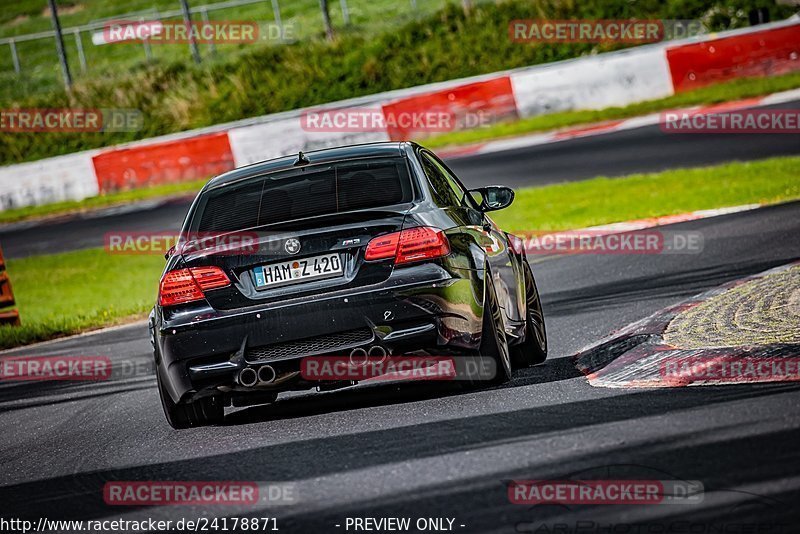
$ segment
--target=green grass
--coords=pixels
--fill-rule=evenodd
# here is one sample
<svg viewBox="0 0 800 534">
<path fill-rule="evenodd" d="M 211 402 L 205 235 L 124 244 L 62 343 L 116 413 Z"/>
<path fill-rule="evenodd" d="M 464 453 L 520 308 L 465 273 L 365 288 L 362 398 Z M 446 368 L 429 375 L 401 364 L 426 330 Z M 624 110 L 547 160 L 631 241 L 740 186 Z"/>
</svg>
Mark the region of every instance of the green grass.
<svg viewBox="0 0 800 534">
<path fill-rule="evenodd" d="M 639 174 L 621 178 L 600 177 L 584 181 L 517 190 L 515 202 L 506 210 L 492 213 L 492 218 L 506 230 L 520 232 L 528 231 L 573 229 L 634 219 L 653 217 L 708 209 L 754 203 L 768 204 L 800 198 L 800 157 L 786 157 L 743 163 L 732 163 L 710 167 L 674 170 L 651 174 Z"/>
<path fill-rule="evenodd" d="M 100 196 L 92 197 L 79 201 L 64 201 L 46 205 L 25 207 L 0 211 L 0 224 L 32 219 L 85 211 L 155 198 L 163 198 L 198 192 L 207 181 L 203 180 L 159 185 L 140 189 L 111 193 Z"/>
<path fill-rule="evenodd" d="M 445 133 L 419 140 L 430 148 L 438 148 L 447 146 L 467 144 L 590 123 L 618 119 L 624 119 L 670 109 L 700 105 L 713 104 L 756 97 L 800 87 L 800 71 L 784 75 L 768 78 L 746 78 L 707 87 L 665 98 L 638 103 L 623 107 L 613 107 L 600 110 L 570 111 L 537 116 L 463 131 Z"/>
<path fill-rule="evenodd" d="M 8 260 L 7 267 L 22 322 L 20 327 L 0 326 L 0 348 L 6 348 L 118 323 L 146 316 L 155 301 L 159 278 L 164 264 L 164 257 L 158 254 L 133 256 L 110 255 L 103 249 L 92 249 L 60 254 Z"/>
<path fill-rule="evenodd" d="M 493 217 L 504 229 L 518 232 L 578 228 L 612 222 L 752 203 L 773 203 L 800 198 L 800 157 L 792 157 L 641 175 L 612 179 L 605 178 L 519 190 L 514 204 L 506 210 L 493 213 Z M 22 327 L 0 327 L 0 349 L 145 317 L 154 302 L 159 278 L 165 260 L 159 255 L 124 256 L 107 254 L 102 248 L 8 261 L 8 268 L 22 321 Z"/>
</svg>

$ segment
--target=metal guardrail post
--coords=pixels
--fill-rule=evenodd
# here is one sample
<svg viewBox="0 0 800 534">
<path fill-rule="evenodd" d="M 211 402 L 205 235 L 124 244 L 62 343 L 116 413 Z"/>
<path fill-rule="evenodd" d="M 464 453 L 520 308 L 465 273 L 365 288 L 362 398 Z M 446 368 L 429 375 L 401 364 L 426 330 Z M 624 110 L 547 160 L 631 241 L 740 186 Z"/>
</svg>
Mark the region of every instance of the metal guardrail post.
<svg viewBox="0 0 800 534">
<path fill-rule="evenodd" d="M 209 18 L 207 10 L 203 7 L 200 8 L 201 19 L 205 25 L 209 25 Z M 216 48 L 212 39 L 209 43 L 209 49 L 212 54 L 216 53 Z"/>
<path fill-rule="evenodd" d="M 198 46 L 195 38 L 192 24 L 191 13 L 187 0 L 180 0 L 181 9 L 184 22 L 189 33 L 190 48 L 192 57 L 196 64 L 201 64 L 201 59 Z"/>
<path fill-rule="evenodd" d="M 14 305 L 15 301 L 9 278 L 5 270 L 5 262 L 2 253 L 2 249 L 0 249 L 0 309 L 6 308 Z M 15 310 L 0 312 L 0 325 L 6 325 L 19 326 L 20 322 L 19 313 Z"/>
<path fill-rule="evenodd" d="M 81 72 L 85 73 L 87 70 L 87 63 L 85 54 L 82 42 L 81 34 L 80 30 L 75 29 L 73 33 L 74 35 L 77 50 L 79 59 L 79 63 L 81 68 Z"/>
<path fill-rule="evenodd" d="M 282 21 L 281 17 L 280 8 L 278 0 L 272 0 L 272 8 L 275 21 L 279 29 L 280 33 L 280 40 L 283 41 L 284 39 L 284 30 Z"/>
<path fill-rule="evenodd" d="M 72 85 L 72 77 L 70 71 L 65 49 L 64 47 L 62 31 L 56 5 L 54 0 L 48 0 L 48 3 L 51 14 L 51 20 L 53 28 L 57 53 L 61 67 L 65 88 L 70 89 Z"/>
<path fill-rule="evenodd" d="M 9 42 L 14 69 L 16 74 L 21 74 L 21 69 L 15 41 L 12 39 L 10 39 Z"/>
</svg>

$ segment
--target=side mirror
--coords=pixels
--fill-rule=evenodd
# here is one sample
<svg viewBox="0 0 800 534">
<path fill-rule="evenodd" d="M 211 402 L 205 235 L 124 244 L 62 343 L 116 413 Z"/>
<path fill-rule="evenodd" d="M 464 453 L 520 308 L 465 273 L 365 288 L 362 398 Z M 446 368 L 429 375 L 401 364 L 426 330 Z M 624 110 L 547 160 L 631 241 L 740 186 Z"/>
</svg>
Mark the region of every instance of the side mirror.
<svg viewBox="0 0 800 534">
<path fill-rule="evenodd" d="M 503 209 L 509 206 L 513 201 L 515 197 L 515 193 L 511 188 L 503 186 L 487 186 L 470 190 L 469 192 L 480 205 L 480 210 L 485 212 Z"/>
</svg>

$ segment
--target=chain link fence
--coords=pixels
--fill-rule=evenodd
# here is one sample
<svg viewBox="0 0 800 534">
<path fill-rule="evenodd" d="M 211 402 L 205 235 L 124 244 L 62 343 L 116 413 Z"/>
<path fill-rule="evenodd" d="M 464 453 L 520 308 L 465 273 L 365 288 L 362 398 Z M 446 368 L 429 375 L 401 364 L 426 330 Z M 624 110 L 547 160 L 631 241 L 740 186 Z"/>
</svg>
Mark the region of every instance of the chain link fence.
<svg viewBox="0 0 800 534">
<path fill-rule="evenodd" d="M 183 21 L 179 0 L 161 0 L 161 6 L 116 15 L 77 25 L 63 24 L 62 33 L 69 66 L 74 78 L 122 72 L 145 63 L 192 60 L 189 44 L 158 43 L 142 40 L 106 43 L 99 37 L 114 21 L 179 23 Z M 199 5 L 191 5 L 189 10 L 194 23 L 213 23 L 217 21 L 256 22 L 262 30 L 262 35 L 278 35 L 257 44 L 277 45 L 324 36 L 325 30 L 320 0 L 229 0 Z M 14 35 L 13 23 L 0 24 L 0 98 L 18 96 L 33 90 L 38 91 L 63 84 L 56 45 L 56 33 L 52 30 Z M 447 0 L 327 0 L 331 23 L 336 31 L 373 33 L 433 13 L 446 5 Z M 197 45 L 203 62 L 212 61 L 248 47 L 247 43 L 212 43 Z M 467 9 L 473 0 L 461 0 Z"/>
</svg>

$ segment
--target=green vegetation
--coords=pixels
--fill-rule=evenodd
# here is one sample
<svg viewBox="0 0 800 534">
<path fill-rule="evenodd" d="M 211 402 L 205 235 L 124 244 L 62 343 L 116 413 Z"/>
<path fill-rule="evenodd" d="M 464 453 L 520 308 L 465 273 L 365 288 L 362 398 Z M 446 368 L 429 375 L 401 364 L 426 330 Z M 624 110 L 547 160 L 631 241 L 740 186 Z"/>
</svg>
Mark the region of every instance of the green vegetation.
<svg viewBox="0 0 800 534">
<path fill-rule="evenodd" d="M 701 19 L 712 31 L 742 24 L 752 6 L 768 7 L 774 20 L 792 14 L 792 7 L 776 6 L 772 0 L 600 0 L 589 2 L 550 0 L 515 0 L 497 3 L 489 2 L 475 6 L 467 16 L 458 3 L 451 3 L 437 13 L 376 34 L 363 33 L 357 25 L 330 43 L 319 38 L 283 46 L 253 45 L 240 47 L 234 52 L 219 52 L 219 59 L 196 66 L 185 59 L 134 64 L 124 63 L 83 77 L 68 94 L 61 88 L 41 85 L 37 79 L 0 78 L 0 105 L 30 108 L 131 108 L 141 110 L 145 125 L 139 132 L 95 133 L 0 133 L 0 161 L 7 164 L 99 147 L 245 118 L 389 90 L 570 58 L 615 49 L 621 45 L 576 43 L 513 43 L 508 37 L 508 24 L 512 19 L 539 18 L 567 19 L 578 18 Z M 350 0 L 352 10 L 373 0 Z M 388 20 L 381 11 L 366 18 Z M 374 3 L 377 7 L 386 5 L 385 0 Z"/>
<path fill-rule="evenodd" d="M 61 90 L 62 81 L 52 38 L 16 42 L 22 73 L 19 77 L 14 72 L 9 46 L 0 46 L 0 94 L 10 97 Z M 330 2 L 330 13 L 334 27 L 342 35 L 358 33 L 374 35 L 419 17 L 427 16 L 444 7 L 448 0 L 420 0 L 415 11 L 410 2 L 394 2 L 390 0 L 348 0 L 350 26 L 345 26 L 339 2 Z M 99 30 L 81 32 L 80 37 L 87 64 L 85 73 L 81 68 L 75 35 L 67 30 L 65 34 L 65 45 L 73 76 L 80 80 L 90 80 L 112 72 L 122 73 L 128 69 L 139 70 L 145 68 L 148 62 L 143 44 L 133 42 L 94 46 L 90 34 Z M 178 0 L 58 0 L 60 19 L 65 30 L 107 19 L 120 19 L 121 15 L 132 14 L 134 19 L 151 20 L 157 15 L 181 9 Z M 0 37 L 13 37 L 52 30 L 47 0 L 6 0 L 0 15 Z M 323 23 L 318 0 L 278 0 L 282 22 L 290 28 L 285 37 L 292 41 L 311 40 L 322 36 Z M 208 11 L 209 20 L 254 21 L 267 33 L 266 25 L 275 25 L 275 19 L 270 0 L 264 0 L 246 5 Z M 249 44 L 199 44 L 200 52 L 204 62 L 211 64 L 235 61 L 242 52 L 253 47 Z M 186 44 L 152 45 L 150 64 L 190 63 L 190 49 Z M 222 0 L 189 0 L 192 7 L 218 3 Z M 274 36 L 272 40 L 258 45 L 264 47 L 280 43 Z M 203 20 L 200 15 L 194 14 L 195 20 Z M 180 17 L 165 19 L 178 21 Z"/>
<path fill-rule="evenodd" d="M 613 179 L 599 178 L 586 181 L 519 190 L 514 205 L 492 215 L 503 228 L 519 232 L 538 230 L 558 230 L 749 203 L 772 203 L 800 198 L 800 157 L 771 159 L 750 163 L 734 163 L 713 167 L 672 171 Z M 22 320 L 22 327 L 0 327 L 0 349 L 144 317 L 154 302 L 158 280 L 165 261 L 160 255 L 130 256 L 108 254 L 101 248 L 54 255 L 8 260 L 8 268 Z"/>
<path fill-rule="evenodd" d="M 493 217 L 501 227 L 509 231 L 560 230 L 585 227 L 635 219 L 661 216 L 722 207 L 755 203 L 768 204 L 800 198 L 800 157 L 786 157 L 743 163 L 732 163 L 708 167 L 672 170 L 651 174 L 641 174 L 620 178 L 599 177 L 590 180 L 517 190 L 515 203 L 506 210 L 498 212 Z"/>
<path fill-rule="evenodd" d="M 110 193 L 106 195 L 92 197 L 79 201 L 65 201 L 51 204 L 11 209 L 0 212 L 0 224 L 77 212 L 85 211 L 155 198 L 162 198 L 192 194 L 198 192 L 208 180 L 193 181 L 160 185 L 134 190 Z"/>
<path fill-rule="evenodd" d="M 425 146 L 432 148 L 473 143 L 514 136 L 603 121 L 628 118 L 665 110 L 707 104 L 714 104 L 770 94 L 800 87 L 800 72 L 769 78 L 746 78 L 707 87 L 661 99 L 643 102 L 623 107 L 616 107 L 599 110 L 575 111 L 563 112 L 537 116 L 510 122 L 499 123 L 485 127 L 442 134 L 420 140 Z"/>
<path fill-rule="evenodd" d="M 145 317 L 153 305 L 164 260 L 161 255 L 110 255 L 103 249 L 91 249 L 61 254 L 9 260 L 7 265 L 22 322 L 20 327 L 0 326 L 0 348 L 10 347 L 104 326 L 122 323 L 129 319 Z"/>
</svg>

